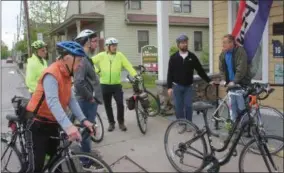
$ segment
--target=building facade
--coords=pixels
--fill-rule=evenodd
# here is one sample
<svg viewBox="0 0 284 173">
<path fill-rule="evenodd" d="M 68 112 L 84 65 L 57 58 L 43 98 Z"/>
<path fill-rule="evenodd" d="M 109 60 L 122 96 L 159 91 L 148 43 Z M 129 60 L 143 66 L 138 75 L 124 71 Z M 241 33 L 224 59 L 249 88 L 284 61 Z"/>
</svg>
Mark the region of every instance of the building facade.
<svg viewBox="0 0 284 173">
<path fill-rule="evenodd" d="M 261 43 L 256 54 L 252 63 L 253 66 L 252 71 L 255 75 L 254 80 L 255 81 L 263 83 L 270 83 L 276 90 L 272 93 L 270 97 L 263 101 L 263 104 L 271 106 L 283 111 L 283 78 L 281 83 L 280 77 L 281 79 L 281 72 L 283 77 L 283 57 L 275 57 L 273 51 L 273 40 L 279 41 L 282 45 L 282 51 L 283 49 L 283 34 L 284 28 L 281 33 L 274 33 L 273 29 L 275 24 L 279 24 L 283 26 L 283 2 L 279 1 L 273 1 L 273 3 L 268 20 L 267 24 L 264 31 Z M 212 31 L 213 35 L 212 36 L 212 56 L 211 56 L 213 64 L 213 73 L 218 73 L 219 69 L 218 70 L 219 63 L 218 59 L 220 53 L 222 49 L 222 38 L 224 35 L 224 33 L 231 33 L 233 29 L 237 14 L 238 10 L 238 1 L 214 1 L 209 3 L 212 5 L 212 20 L 213 24 Z M 275 69 L 282 65 L 282 70 Z"/>
<path fill-rule="evenodd" d="M 66 18 L 65 22 L 51 31 L 51 35 L 55 35 L 59 39 L 71 39 L 75 37 L 79 31 L 87 28 L 99 31 L 101 38 L 114 37 L 119 40 L 119 50 L 123 52 L 134 65 L 138 65 L 141 64 L 141 48 L 145 45 L 152 45 L 157 46 L 157 28 L 156 5 L 156 1 L 129 1 L 69 1 L 67 8 Z M 189 49 L 191 50 L 199 56 L 201 56 L 202 51 L 207 51 L 208 49 L 209 34 L 208 1 L 195 1 L 189 0 L 187 1 L 167 1 L 169 4 L 169 21 L 170 27 L 169 32 L 170 46 L 175 46 L 175 39 L 179 34 L 184 33 L 188 35 L 190 39 Z M 104 48 L 102 44 L 100 48 Z"/>
</svg>

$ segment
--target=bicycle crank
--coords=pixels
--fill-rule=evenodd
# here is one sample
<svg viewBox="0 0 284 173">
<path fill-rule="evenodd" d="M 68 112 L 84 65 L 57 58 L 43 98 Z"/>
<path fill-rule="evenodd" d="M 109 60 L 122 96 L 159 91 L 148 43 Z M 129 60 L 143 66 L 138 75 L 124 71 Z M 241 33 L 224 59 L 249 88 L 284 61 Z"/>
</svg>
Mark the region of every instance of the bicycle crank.
<svg viewBox="0 0 284 173">
<path fill-rule="evenodd" d="M 207 156 L 204 159 L 204 164 L 203 169 L 207 170 L 208 173 L 218 173 L 220 170 L 220 165 L 218 159 L 213 156 L 209 156 L 211 155 Z"/>
</svg>

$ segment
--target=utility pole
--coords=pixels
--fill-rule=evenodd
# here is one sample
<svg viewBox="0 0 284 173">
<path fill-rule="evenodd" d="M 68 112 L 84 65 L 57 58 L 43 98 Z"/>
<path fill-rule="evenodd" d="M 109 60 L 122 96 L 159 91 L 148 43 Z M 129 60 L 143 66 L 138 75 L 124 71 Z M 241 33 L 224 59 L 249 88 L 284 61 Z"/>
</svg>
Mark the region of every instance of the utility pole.
<svg viewBox="0 0 284 173">
<path fill-rule="evenodd" d="M 30 35 L 30 31 L 29 16 L 28 5 L 28 1 L 26 0 L 23 1 L 24 9 L 26 24 L 26 30 L 27 38 L 27 42 L 28 46 L 27 44 L 28 50 L 28 56 L 31 57 L 31 44 Z"/>
</svg>

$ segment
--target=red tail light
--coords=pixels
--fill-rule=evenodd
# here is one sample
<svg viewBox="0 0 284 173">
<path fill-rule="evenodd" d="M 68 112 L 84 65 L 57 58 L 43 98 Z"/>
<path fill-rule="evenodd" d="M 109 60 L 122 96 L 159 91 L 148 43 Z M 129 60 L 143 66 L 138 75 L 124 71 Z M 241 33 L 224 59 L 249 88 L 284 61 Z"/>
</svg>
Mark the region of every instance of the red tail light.
<svg viewBox="0 0 284 173">
<path fill-rule="evenodd" d="M 9 121 L 8 127 L 11 128 L 12 132 L 14 133 L 17 129 L 17 124 L 15 122 L 11 121 Z"/>
</svg>

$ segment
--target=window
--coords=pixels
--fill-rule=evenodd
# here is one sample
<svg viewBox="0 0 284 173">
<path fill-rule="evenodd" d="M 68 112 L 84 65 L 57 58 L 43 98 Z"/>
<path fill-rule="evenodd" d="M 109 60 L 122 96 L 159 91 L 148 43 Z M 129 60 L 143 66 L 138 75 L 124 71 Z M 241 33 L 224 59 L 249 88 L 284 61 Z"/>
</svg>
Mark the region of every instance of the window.
<svg viewBox="0 0 284 173">
<path fill-rule="evenodd" d="M 128 0 L 128 9 L 135 10 L 140 10 L 141 8 L 141 0 Z"/>
<path fill-rule="evenodd" d="M 146 45 L 149 45 L 149 31 L 141 30 L 139 31 L 138 32 L 138 52 L 141 53 L 141 48 Z"/>
<path fill-rule="evenodd" d="M 202 51 L 202 32 L 200 31 L 194 31 L 194 50 L 197 51 Z"/>
<path fill-rule="evenodd" d="M 186 13 L 190 13 L 191 11 L 191 0 L 187 0 L 185 1 L 173 1 L 173 6 L 174 12 L 179 13 L 183 13 L 181 12 Z"/>
</svg>

